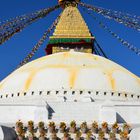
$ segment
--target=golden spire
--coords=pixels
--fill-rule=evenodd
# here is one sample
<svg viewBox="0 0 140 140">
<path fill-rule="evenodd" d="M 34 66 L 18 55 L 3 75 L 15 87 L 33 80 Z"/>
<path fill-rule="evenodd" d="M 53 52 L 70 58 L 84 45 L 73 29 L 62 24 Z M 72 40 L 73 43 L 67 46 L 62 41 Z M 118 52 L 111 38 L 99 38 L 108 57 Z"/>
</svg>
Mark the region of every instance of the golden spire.
<svg viewBox="0 0 140 140">
<path fill-rule="evenodd" d="M 56 53 L 58 52 L 69 51 L 70 49 L 74 49 L 76 51 L 91 53 L 93 52 L 93 42 L 94 38 L 91 34 L 86 23 L 80 13 L 77 7 L 77 6 L 69 4 L 64 8 L 64 9 L 59 20 L 59 21 L 53 34 L 54 35 L 50 37 L 49 45 L 48 45 L 46 50 L 47 54 Z M 70 1 L 65 1 L 68 2 Z"/>
<path fill-rule="evenodd" d="M 57 26 L 56 27 L 55 31 L 52 37 L 49 38 L 94 38 L 91 35 L 91 34 L 86 24 L 79 11 L 77 7 L 69 6 L 70 7 L 65 8 L 61 16 Z"/>
</svg>

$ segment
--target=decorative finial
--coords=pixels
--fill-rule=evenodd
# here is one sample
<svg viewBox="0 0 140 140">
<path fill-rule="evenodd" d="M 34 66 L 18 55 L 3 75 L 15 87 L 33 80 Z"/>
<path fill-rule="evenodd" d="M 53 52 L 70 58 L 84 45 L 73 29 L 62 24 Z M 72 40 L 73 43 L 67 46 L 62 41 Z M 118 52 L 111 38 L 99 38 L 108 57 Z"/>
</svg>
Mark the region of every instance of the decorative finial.
<svg viewBox="0 0 140 140">
<path fill-rule="evenodd" d="M 73 7 L 77 6 L 80 1 L 81 0 L 58 0 L 58 1 L 62 8 L 64 8 L 68 6 L 75 6 Z"/>
</svg>

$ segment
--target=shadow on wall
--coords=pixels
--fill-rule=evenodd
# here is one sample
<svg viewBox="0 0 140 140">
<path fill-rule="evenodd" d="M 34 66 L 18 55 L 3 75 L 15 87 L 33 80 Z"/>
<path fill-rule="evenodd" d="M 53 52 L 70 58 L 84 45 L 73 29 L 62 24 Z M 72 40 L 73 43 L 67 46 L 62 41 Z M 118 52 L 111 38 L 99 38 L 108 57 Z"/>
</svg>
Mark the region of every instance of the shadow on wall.
<svg viewBox="0 0 140 140">
<path fill-rule="evenodd" d="M 121 115 L 117 113 L 116 115 L 117 119 L 117 123 L 126 123 L 126 121 L 120 116 Z"/>
<path fill-rule="evenodd" d="M 0 140 L 17 140 L 17 135 L 14 129 L 9 127 L 4 126 L 0 126 Z"/>
<path fill-rule="evenodd" d="M 48 111 L 48 119 L 52 119 L 53 113 L 55 113 L 55 112 L 50 105 L 46 102 L 46 108 Z"/>
</svg>

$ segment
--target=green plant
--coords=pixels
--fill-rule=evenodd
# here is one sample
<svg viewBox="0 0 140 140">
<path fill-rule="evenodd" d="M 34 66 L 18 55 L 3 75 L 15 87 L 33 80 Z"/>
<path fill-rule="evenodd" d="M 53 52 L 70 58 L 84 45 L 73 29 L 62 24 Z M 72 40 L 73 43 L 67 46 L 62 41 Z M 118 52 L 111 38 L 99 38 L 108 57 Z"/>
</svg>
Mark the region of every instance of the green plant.
<svg viewBox="0 0 140 140">
<path fill-rule="evenodd" d="M 104 138 L 105 136 L 104 132 L 103 131 L 99 131 L 98 135 L 99 135 L 100 138 Z"/>
<path fill-rule="evenodd" d="M 91 138 L 92 134 L 91 130 L 90 132 L 89 130 L 86 134 L 87 138 Z"/>
<path fill-rule="evenodd" d="M 117 129 L 119 128 L 118 123 L 116 121 L 112 126 L 112 128 Z"/>
<path fill-rule="evenodd" d="M 53 122 L 49 122 L 49 125 L 47 126 L 51 127 L 55 127 L 55 123 Z"/>
<path fill-rule="evenodd" d="M 120 132 L 120 137 L 123 138 L 128 138 L 128 133 L 123 131 Z"/>
<path fill-rule="evenodd" d="M 73 120 L 72 122 L 71 120 L 70 127 L 75 128 L 76 126 L 76 122 Z"/>
<path fill-rule="evenodd" d="M 87 124 L 88 123 L 84 122 L 80 125 L 80 128 L 87 128 Z"/>
<path fill-rule="evenodd" d="M 110 139 L 111 138 L 116 138 L 116 137 L 115 133 L 111 132 L 109 134 Z"/>
<path fill-rule="evenodd" d="M 123 129 L 128 128 L 130 128 L 130 125 L 126 123 L 123 124 Z"/>
<path fill-rule="evenodd" d="M 66 127 L 66 123 L 65 122 L 61 122 L 59 127 L 65 129 Z"/>
<path fill-rule="evenodd" d="M 76 137 L 81 137 L 82 133 L 79 131 L 76 132 Z"/>
<path fill-rule="evenodd" d="M 94 128 L 98 128 L 98 124 L 95 120 L 92 124 L 93 129 Z"/>
<path fill-rule="evenodd" d="M 102 128 L 108 128 L 108 123 L 107 122 L 103 122 L 102 124 Z"/>
</svg>

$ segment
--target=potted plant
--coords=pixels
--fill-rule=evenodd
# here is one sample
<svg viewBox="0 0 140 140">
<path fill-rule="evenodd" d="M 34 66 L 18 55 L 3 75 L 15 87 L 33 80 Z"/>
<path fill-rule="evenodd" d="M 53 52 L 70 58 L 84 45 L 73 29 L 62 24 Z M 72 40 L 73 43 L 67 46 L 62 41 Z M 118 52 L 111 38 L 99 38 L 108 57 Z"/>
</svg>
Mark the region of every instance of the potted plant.
<svg viewBox="0 0 140 140">
<path fill-rule="evenodd" d="M 75 133 L 76 131 L 76 123 L 73 119 L 73 121 L 71 121 L 70 126 L 70 131 L 71 133 Z"/>
<path fill-rule="evenodd" d="M 65 122 L 61 122 L 59 128 L 61 133 L 64 133 L 66 130 L 66 123 Z"/>
<path fill-rule="evenodd" d="M 77 131 L 75 136 L 75 140 L 81 140 L 81 135 L 82 135 L 80 131 Z"/>
<path fill-rule="evenodd" d="M 98 131 L 98 124 L 95 120 L 92 124 L 91 129 L 93 133 L 97 133 Z"/>
<path fill-rule="evenodd" d="M 98 140 L 104 140 L 105 139 L 105 135 L 103 131 L 99 131 L 98 136 Z"/>
<path fill-rule="evenodd" d="M 41 131 L 40 133 L 39 140 L 45 140 L 46 138 L 46 132 L 45 131 Z"/>
<path fill-rule="evenodd" d="M 86 140 L 92 140 L 93 139 L 92 136 L 93 136 L 91 131 L 88 131 L 86 134 Z"/>
<path fill-rule="evenodd" d="M 31 119 L 31 121 L 28 121 L 27 131 L 26 134 L 26 138 L 28 138 L 28 140 L 33 140 L 35 138 L 34 127 L 34 123 Z"/>
<path fill-rule="evenodd" d="M 50 137 L 51 140 L 58 140 L 58 136 L 57 138 L 56 132 L 53 132 Z"/>
<path fill-rule="evenodd" d="M 18 139 L 19 140 L 25 140 L 25 134 L 26 133 L 22 132 L 20 134 L 19 132 Z"/>
<path fill-rule="evenodd" d="M 45 140 L 46 136 L 45 125 L 44 127 L 44 122 L 39 122 L 38 125 L 39 139 L 40 140 Z"/>
<path fill-rule="evenodd" d="M 129 126 L 126 122 L 124 125 L 123 123 L 123 131 L 127 133 L 129 133 L 130 129 L 130 124 Z"/>
<path fill-rule="evenodd" d="M 88 129 L 87 127 L 87 123 L 85 122 L 83 122 L 80 126 L 80 128 L 82 132 L 82 133 L 86 133 Z"/>
<path fill-rule="evenodd" d="M 70 140 L 70 135 L 66 132 L 65 132 L 62 138 L 62 140 Z"/>
<path fill-rule="evenodd" d="M 103 122 L 102 125 L 102 131 L 105 133 L 109 132 L 108 131 L 108 123 L 107 122 Z"/>
<path fill-rule="evenodd" d="M 117 133 L 119 128 L 118 123 L 117 122 L 113 124 L 112 127 L 112 131 L 113 133 Z"/>
<path fill-rule="evenodd" d="M 120 139 L 123 140 L 128 140 L 128 133 L 125 131 L 121 131 L 120 134 Z"/>
<path fill-rule="evenodd" d="M 115 133 L 111 132 L 110 132 L 109 136 L 109 140 L 116 140 L 116 136 Z"/>
<path fill-rule="evenodd" d="M 18 136 L 18 132 L 19 134 L 23 128 L 23 124 L 20 120 L 18 121 L 17 121 L 15 126 L 15 130 Z"/>
<path fill-rule="evenodd" d="M 55 132 L 55 127 L 56 127 L 54 122 L 49 122 L 48 128 L 50 133 L 51 133 Z"/>
<path fill-rule="evenodd" d="M 23 123 L 20 121 L 19 120 L 16 124 L 15 129 L 19 140 L 21 140 L 25 139 L 25 132 L 23 128 Z"/>
</svg>

